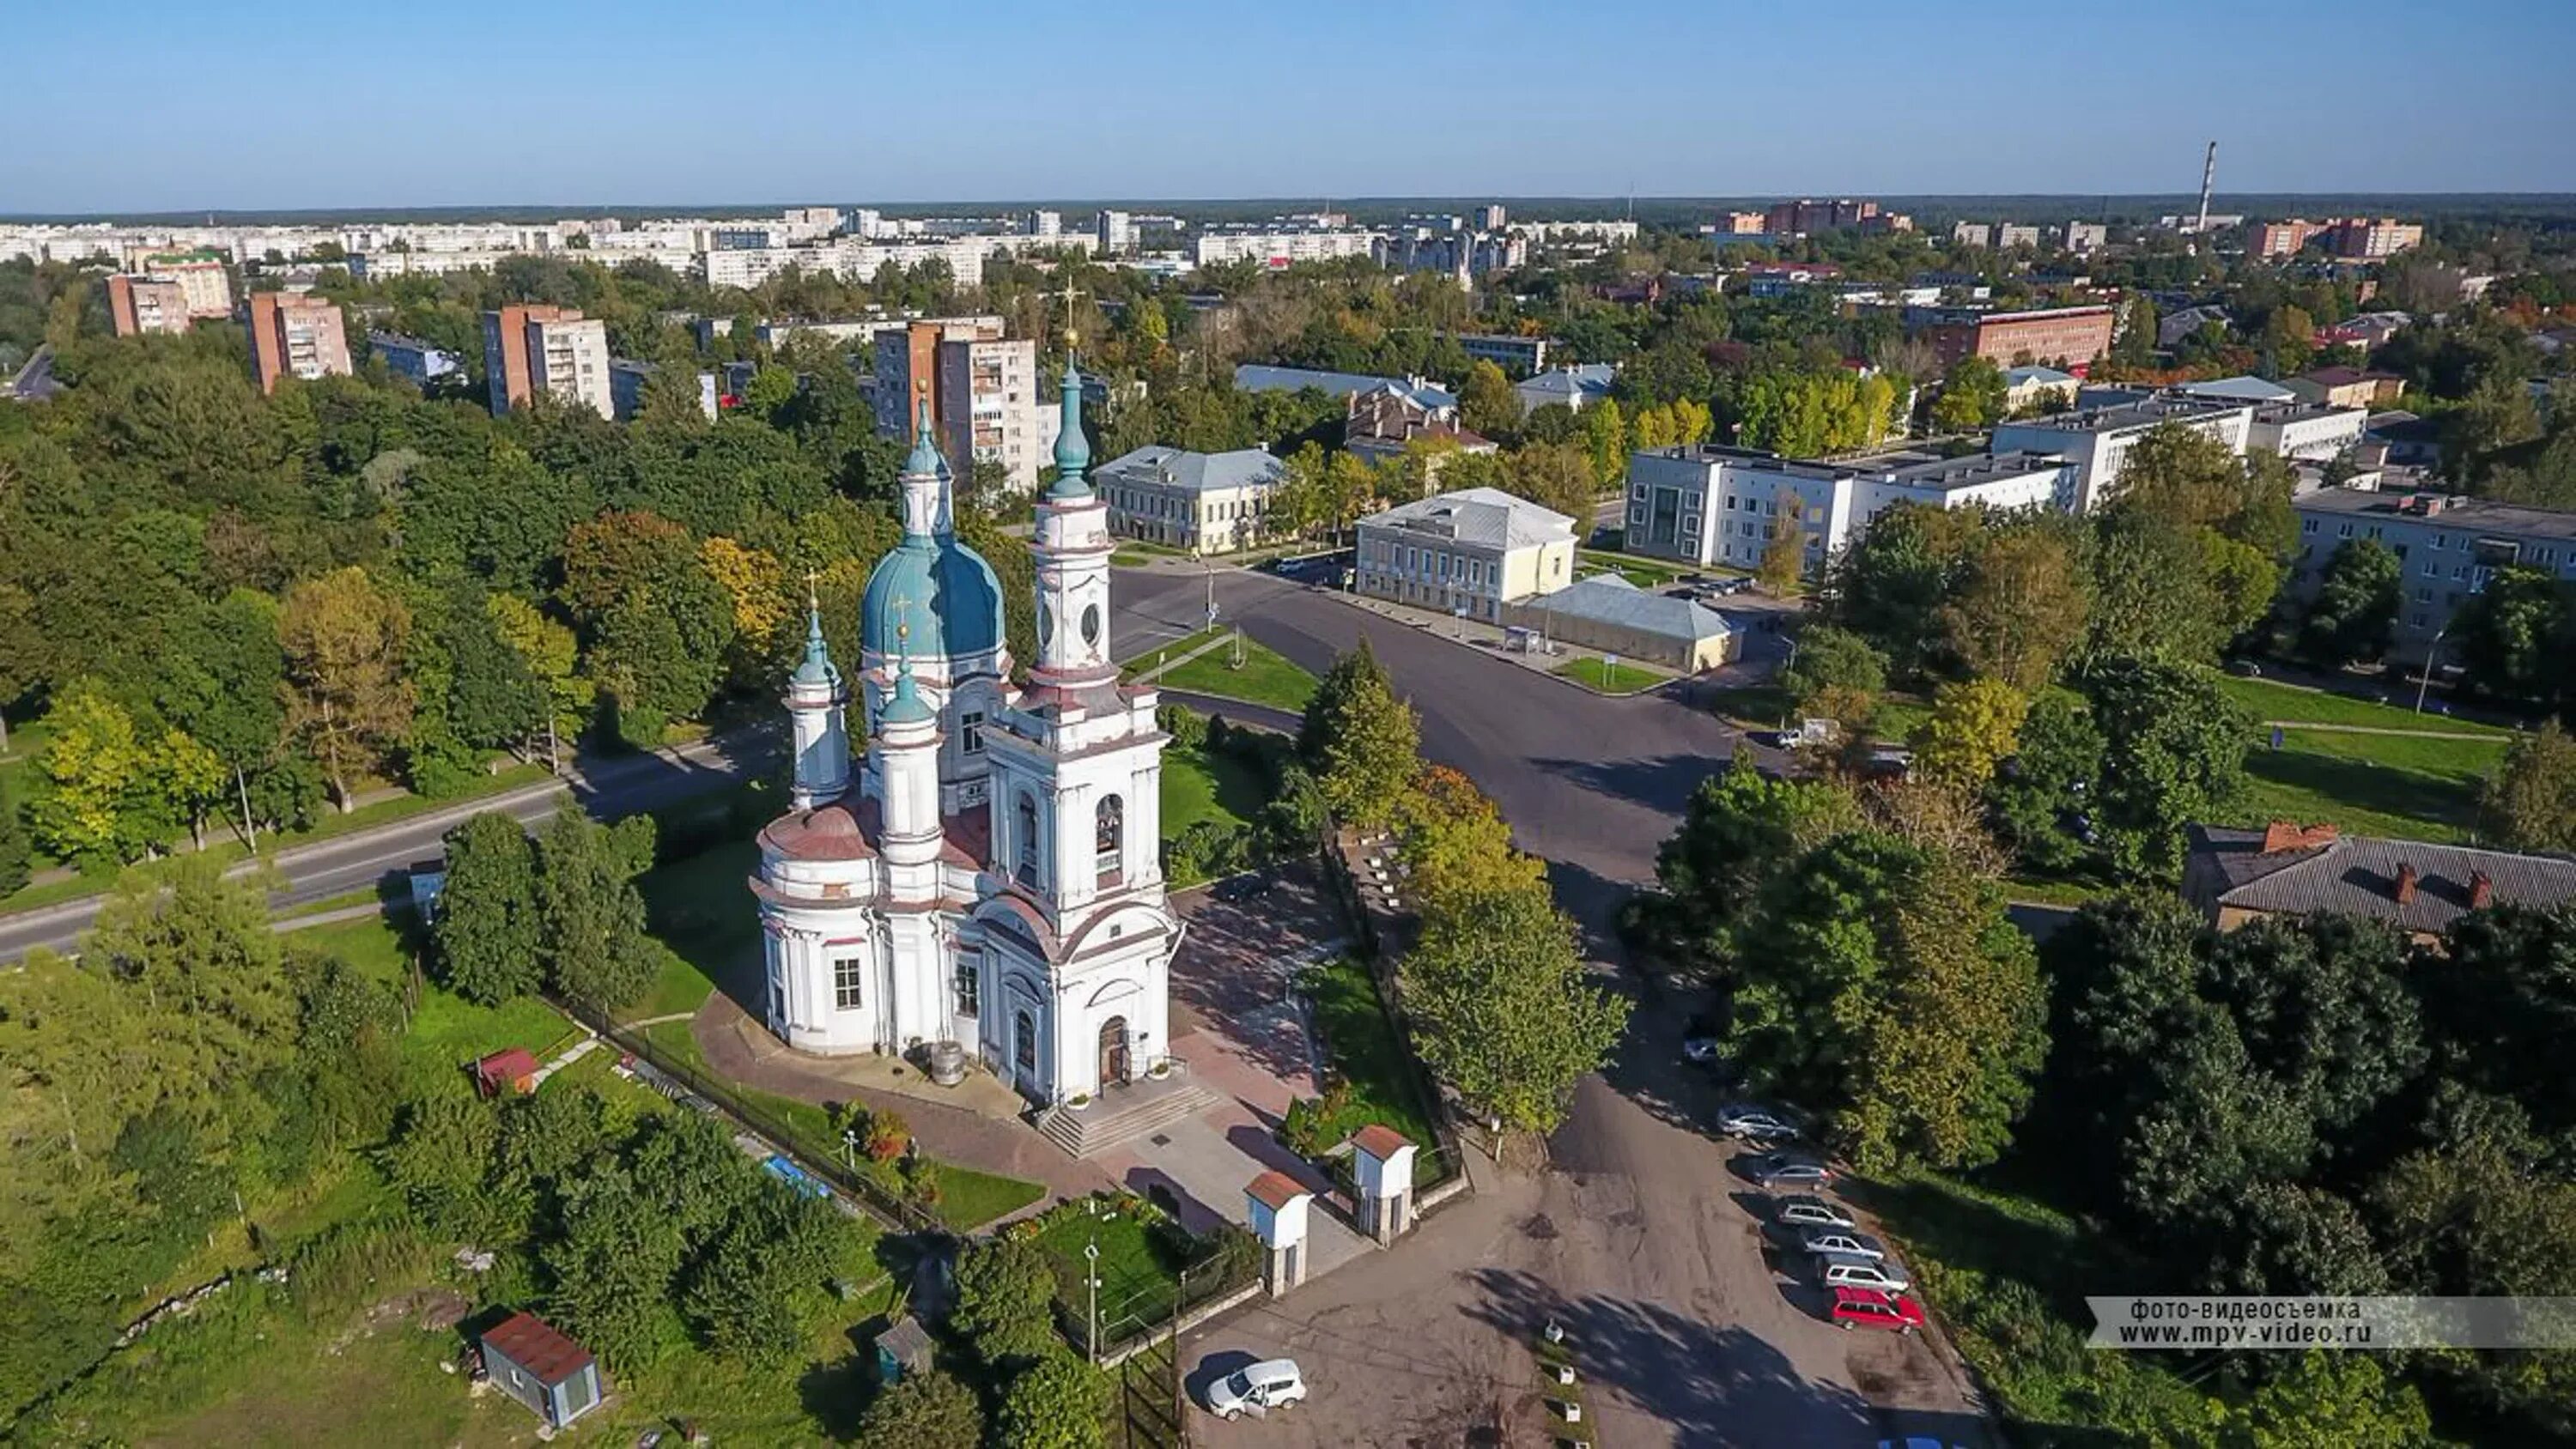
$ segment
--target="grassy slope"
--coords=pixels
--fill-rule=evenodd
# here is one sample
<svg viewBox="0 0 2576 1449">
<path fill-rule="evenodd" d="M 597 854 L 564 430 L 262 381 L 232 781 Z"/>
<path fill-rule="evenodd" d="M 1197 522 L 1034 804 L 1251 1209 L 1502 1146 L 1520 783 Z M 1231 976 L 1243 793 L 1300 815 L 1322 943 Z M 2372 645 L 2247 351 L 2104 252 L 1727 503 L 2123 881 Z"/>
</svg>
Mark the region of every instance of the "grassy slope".
<svg viewBox="0 0 2576 1449">
<path fill-rule="evenodd" d="M 1243 662 L 1240 668 L 1234 666 L 1232 646 L 1223 644 L 1210 653 L 1171 670 L 1153 681 L 1161 687 L 1240 699 L 1302 714 L 1319 684 L 1316 677 L 1279 654 L 1247 638 L 1242 641 Z"/>
<path fill-rule="evenodd" d="M 1252 767 L 1229 756 L 1170 748 L 1164 754 L 1161 791 L 1162 831 L 1165 840 L 1175 838 L 1190 825 L 1206 819 L 1230 825 L 1243 825 L 1262 808 L 1263 796 L 1260 779 Z"/>
<path fill-rule="evenodd" d="M 2284 748 L 2275 752 L 2262 740 L 2247 754 L 2248 789 L 2232 824 L 2257 825 L 2275 819 L 2334 824 L 2349 833 L 2440 841 L 2465 840 L 2474 826 L 2478 785 L 2499 766 L 2506 748 L 2502 738 L 2489 742 L 2293 730 L 2284 730 Z"/>
<path fill-rule="evenodd" d="M 1420 1175 L 1428 1177 L 1435 1171 L 1423 1156 L 1437 1146 L 1432 1121 L 1421 1096 L 1413 1063 L 1377 997 L 1365 964 L 1343 956 L 1320 966 L 1303 977 L 1299 987 L 1314 1007 L 1316 1023 L 1329 1054 L 1329 1066 L 1349 1091 L 1349 1106 L 1329 1120 L 1326 1136 L 1334 1142 L 1372 1122 L 1393 1128 L 1417 1144 Z"/>
<path fill-rule="evenodd" d="M 2230 698 L 2261 720 L 2493 735 L 2501 740 L 2512 732 L 2498 727 L 2370 701 L 2266 680 L 2229 676 L 2221 676 L 2221 688 Z"/>
</svg>

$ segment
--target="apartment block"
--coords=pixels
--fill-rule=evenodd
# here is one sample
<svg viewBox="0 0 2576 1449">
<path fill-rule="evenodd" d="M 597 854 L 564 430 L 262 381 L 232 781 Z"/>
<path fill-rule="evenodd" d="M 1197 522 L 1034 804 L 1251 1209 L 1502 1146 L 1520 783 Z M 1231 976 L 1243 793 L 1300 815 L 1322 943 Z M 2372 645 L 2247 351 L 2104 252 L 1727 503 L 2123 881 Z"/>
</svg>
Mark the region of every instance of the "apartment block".
<svg viewBox="0 0 2576 1449">
<path fill-rule="evenodd" d="M 1201 232 L 1193 241 L 1193 263 L 1201 267 L 1236 261 L 1255 261 L 1273 269 L 1283 269 L 1295 263 L 1372 256 L 1378 239 L 1374 233 L 1363 230 L 1300 229 Z"/>
<path fill-rule="evenodd" d="M 1035 341 L 1006 339 L 1000 316 L 919 320 L 877 335 L 874 373 L 876 410 L 881 434 L 900 439 L 910 436 L 916 404 L 925 399 L 931 403 L 934 430 L 944 453 L 962 474 L 978 463 L 999 463 L 1013 492 L 1033 492 L 1054 442 L 1057 411 L 1051 400 L 1042 400 L 1037 382 Z"/>
<path fill-rule="evenodd" d="M 611 359 L 609 379 L 613 419 L 622 422 L 631 421 L 643 405 L 646 385 L 657 370 L 656 364 L 639 360 Z M 714 371 L 698 371 L 693 374 L 698 405 L 704 416 L 712 422 L 720 412 L 718 377 Z"/>
<path fill-rule="evenodd" d="M 263 392 L 272 392 L 281 377 L 290 375 L 307 380 L 353 373 L 340 308 L 319 297 L 269 292 L 252 294 L 249 309 L 251 360 L 255 379 Z"/>
<path fill-rule="evenodd" d="M 524 405 L 538 395 L 554 395 L 587 407 L 605 419 L 614 413 L 609 354 L 604 322 L 584 318 L 577 309 L 536 305 L 514 305 L 483 314 L 486 373 L 491 407 L 496 415 Z"/>
<path fill-rule="evenodd" d="M 183 334 L 193 325 L 183 287 L 179 283 L 142 276 L 119 274 L 107 277 L 106 286 L 110 312 L 116 336 L 125 337 L 148 334 Z"/>
<path fill-rule="evenodd" d="M 1115 257 L 1133 254 L 1138 248 L 1138 234 L 1132 213 L 1105 209 L 1099 213 L 1096 225 L 1098 252 L 1105 257 Z"/>
<path fill-rule="evenodd" d="M 212 250 L 151 255 L 143 260 L 142 272 L 155 280 L 175 283 L 183 290 L 189 317 L 202 320 L 229 317 L 234 309 L 228 273 L 221 253 Z"/>
<path fill-rule="evenodd" d="M 2439 635 L 2447 629 L 2458 611 L 2505 567 L 2537 568 L 2576 588 L 2576 513 L 2437 493 L 2388 493 L 2354 486 L 2314 490 L 2295 499 L 2302 550 L 2288 587 L 2299 595 L 2312 595 L 2335 551 L 2345 540 L 2376 540 L 2398 558 L 2401 570 L 2399 613 L 2390 651 L 2392 661 L 2420 670 Z"/>
<path fill-rule="evenodd" d="M 2383 258 L 2420 245 L 2423 238 L 2423 227 L 2390 218 L 2345 218 L 2334 223 L 2329 234 L 2329 246 L 2336 256 L 2348 260 L 2366 260 Z"/>
<path fill-rule="evenodd" d="M 2042 453 L 1985 454 L 1949 459 L 1909 449 L 1837 462 L 1793 460 L 1760 450 L 1701 444 L 1636 452 L 1629 466 L 1625 548 L 1632 552 L 1693 563 L 1752 569 L 1761 563 L 1783 509 L 1794 510 L 1806 540 L 1803 570 L 1814 574 L 1859 538 L 1875 515 L 1901 502 L 1947 509 L 1975 505 L 2005 511 L 2055 507 L 2069 485 L 2065 459 Z"/>
</svg>

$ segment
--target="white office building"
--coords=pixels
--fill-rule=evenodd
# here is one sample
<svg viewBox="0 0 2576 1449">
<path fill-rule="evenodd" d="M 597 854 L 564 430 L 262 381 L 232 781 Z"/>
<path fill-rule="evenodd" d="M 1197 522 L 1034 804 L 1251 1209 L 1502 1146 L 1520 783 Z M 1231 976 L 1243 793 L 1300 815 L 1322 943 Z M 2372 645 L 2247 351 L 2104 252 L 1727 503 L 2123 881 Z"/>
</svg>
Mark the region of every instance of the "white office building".
<svg viewBox="0 0 2576 1449">
<path fill-rule="evenodd" d="M 2064 457 L 2073 467 L 2057 505 L 2071 512 L 2089 512 L 2107 503 L 2115 495 L 2121 470 L 2138 441 L 2159 425 L 2172 423 L 2216 438 L 2240 456 L 2247 450 L 2255 408 L 2251 403 L 2159 395 L 2135 401 L 1998 424 L 1989 441 L 1995 453 L 2037 453 Z"/>
<path fill-rule="evenodd" d="M 1800 461 L 1757 450 L 1702 444 L 1636 452 L 1630 461 L 1625 546 L 1631 552 L 1705 565 L 1750 569 L 1760 566 L 1783 511 L 1794 511 L 1806 542 L 1803 570 L 1812 575 L 1861 536 L 1875 515 L 1902 502 L 1946 509 L 1979 506 L 2004 512 L 2056 507 L 2066 485 L 2067 463 L 2055 456 L 2027 453 L 1975 455 L 1946 459 L 1907 450 L 1838 462 Z"/>
<path fill-rule="evenodd" d="M 1133 254 L 1138 248 L 1137 228 L 1130 212 L 1104 209 L 1098 216 L 1096 241 L 1099 253 L 1105 257 L 1119 257 Z"/>
<path fill-rule="evenodd" d="M 1352 229 L 1270 229 L 1203 231 L 1193 241 L 1193 262 L 1199 267 L 1250 260 L 1278 270 L 1296 263 L 1371 256 L 1378 238 L 1374 232 Z"/>
</svg>

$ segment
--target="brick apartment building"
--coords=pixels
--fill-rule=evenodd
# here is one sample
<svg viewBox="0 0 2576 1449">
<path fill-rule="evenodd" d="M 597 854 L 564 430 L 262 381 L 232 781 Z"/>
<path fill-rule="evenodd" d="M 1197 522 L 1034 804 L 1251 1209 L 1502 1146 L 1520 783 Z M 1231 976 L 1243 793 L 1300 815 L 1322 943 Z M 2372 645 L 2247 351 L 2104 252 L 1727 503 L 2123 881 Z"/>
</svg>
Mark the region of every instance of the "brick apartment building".
<svg viewBox="0 0 2576 1449">
<path fill-rule="evenodd" d="M 539 394 L 558 395 L 586 406 L 604 418 L 615 415 L 609 354 L 603 321 L 585 318 L 579 310 L 554 306 L 513 305 L 483 314 L 485 363 L 491 410 L 496 416 L 524 405 Z"/>
<path fill-rule="evenodd" d="M 263 392 L 273 392 L 279 378 L 289 375 L 308 380 L 328 376 L 348 376 L 353 370 L 340 308 L 323 298 L 285 293 L 255 293 L 248 299 L 251 358 L 255 380 Z"/>
<path fill-rule="evenodd" d="M 121 274 L 106 278 L 107 297 L 115 334 L 121 338 L 149 334 L 181 334 L 189 331 L 192 321 L 183 287 L 178 282 Z"/>
<path fill-rule="evenodd" d="M 2007 367 L 2026 362 L 2061 364 L 2078 374 L 2111 348 L 2117 317 L 2115 307 L 2096 305 L 2003 312 L 1965 312 L 1948 309 L 1924 309 L 1913 318 L 1918 334 L 1931 345 L 1944 367 L 1974 353 Z"/>
</svg>

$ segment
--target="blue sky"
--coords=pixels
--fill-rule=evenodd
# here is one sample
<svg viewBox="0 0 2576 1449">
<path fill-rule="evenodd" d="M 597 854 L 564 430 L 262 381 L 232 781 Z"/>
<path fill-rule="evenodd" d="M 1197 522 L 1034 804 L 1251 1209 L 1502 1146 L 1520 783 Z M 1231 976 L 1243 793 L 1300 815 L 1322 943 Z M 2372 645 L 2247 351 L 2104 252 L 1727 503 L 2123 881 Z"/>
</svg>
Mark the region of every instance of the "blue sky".
<svg viewBox="0 0 2576 1449">
<path fill-rule="evenodd" d="M 0 213 L 228 208 L 1374 195 L 1756 195 L 1781 193 L 2176 192 L 2195 188 L 2202 143 L 2220 140 L 2220 192 L 2576 190 L 2576 95 L 2561 69 L 2576 37 L 2576 0 L 2349 0 L 2329 6 L 2078 0 L 1625 0 L 1202 3 L 843 0 L 828 4 L 550 0 L 129 0 L 116 6 L 0 0 L 9 139 L 0 142 Z"/>
</svg>

